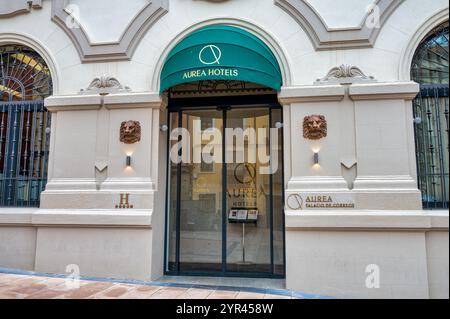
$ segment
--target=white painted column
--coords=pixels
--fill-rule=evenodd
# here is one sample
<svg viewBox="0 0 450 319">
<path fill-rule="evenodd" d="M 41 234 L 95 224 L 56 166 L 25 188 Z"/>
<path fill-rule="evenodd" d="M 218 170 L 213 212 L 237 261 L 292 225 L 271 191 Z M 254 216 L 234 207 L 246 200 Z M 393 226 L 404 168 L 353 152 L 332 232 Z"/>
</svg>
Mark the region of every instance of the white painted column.
<svg viewBox="0 0 450 319">
<path fill-rule="evenodd" d="M 138 279 L 143 280 L 158 279 L 162 273 L 164 245 L 164 204 L 165 184 L 159 172 L 165 172 L 163 162 L 159 163 L 161 147 L 165 147 L 165 141 L 159 129 L 161 107 L 165 104 L 158 93 L 119 92 L 103 95 L 98 94 L 65 96 L 53 96 L 46 100 L 46 107 L 53 113 L 52 118 L 57 120 L 52 124 L 50 174 L 46 189 L 41 195 L 41 208 L 32 212 L 29 223 L 36 229 L 35 259 L 34 270 L 39 272 L 64 273 L 67 265 L 72 264 L 79 266 L 81 275 L 125 279 Z M 139 121 L 141 128 L 141 140 L 133 145 L 120 142 L 120 132 L 121 122 L 130 120 Z M 123 195 L 128 195 L 130 207 L 117 207 Z M 126 155 L 132 156 L 131 167 L 126 166 Z"/>
<path fill-rule="evenodd" d="M 341 123 L 342 106 L 345 95 L 345 87 L 338 85 L 332 86 L 312 86 L 283 88 L 279 96 L 279 100 L 284 110 L 285 166 L 286 192 L 333 191 L 343 191 L 348 190 L 347 184 L 341 173 L 340 155 L 343 146 L 342 137 L 347 136 L 346 123 Z M 314 115 L 324 115 L 328 123 L 328 134 L 325 138 L 314 141 L 303 138 L 303 121 L 305 116 Z M 313 162 L 314 152 L 319 152 L 320 167 L 315 167 Z"/>
<path fill-rule="evenodd" d="M 411 82 L 405 83 L 389 83 L 355 84 L 350 87 L 349 94 L 355 105 L 356 150 L 358 170 L 354 191 L 362 207 L 381 209 L 421 209 L 421 199 L 416 180 L 416 175 L 414 135 L 412 109 L 411 100 L 417 95 L 419 88 L 418 84 Z"/>
<path fill-rule="evenodd" d="M 102 96 L 96 95 L 57 96 L 46 99 L 46 106 L 53 114 L 55 121 L 52 130 L 52 147 L 50 176 L 46 189 L 41 196 L 41 209 L 114 209 L 120 200 L 120 193 L 128 193 L 135 209 L 152 209 L 157 166 L 152 161 L 153 156 L 157 156 L 158 142 L 154 135 L 160 132 L 154 130 L 155 114 L 155 109 L 159 112 L 162 101 L 158 94 L 146 93 L 122 93 Z M 125 144 L 120 142 L 120 126 L 122 121 L 137 120 L 141 125 L 141 141 L 134 144 Z M 132 157 L 132 166 L 127 168 L 125 164 L 127 154 Z"/>
</svg>

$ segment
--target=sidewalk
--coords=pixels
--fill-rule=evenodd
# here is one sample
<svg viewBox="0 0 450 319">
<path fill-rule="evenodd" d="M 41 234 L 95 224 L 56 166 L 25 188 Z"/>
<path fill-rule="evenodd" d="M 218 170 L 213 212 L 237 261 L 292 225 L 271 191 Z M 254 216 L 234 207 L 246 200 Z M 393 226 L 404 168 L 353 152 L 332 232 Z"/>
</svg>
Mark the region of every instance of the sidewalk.
<svg viewBox="0 0 450 319">
<path fill-rule="evenodd" d="M 35 275 L 0 273 L 0 299 L 235 299 L 298 299 L 304 297 L 297 293 L 284 290 L 276 292 L 276 294 L 264 292 L 264 289 L 239 288 L 204 286 L 190 286 L 185 284 L 161 283 L 154 283 L 136 284 L 110 281 L 80 280 L 80 284 L 79 288 L 73 288 L 66 284 L 65 278 L 57 277 L 47 277 Z"/>
</svg>

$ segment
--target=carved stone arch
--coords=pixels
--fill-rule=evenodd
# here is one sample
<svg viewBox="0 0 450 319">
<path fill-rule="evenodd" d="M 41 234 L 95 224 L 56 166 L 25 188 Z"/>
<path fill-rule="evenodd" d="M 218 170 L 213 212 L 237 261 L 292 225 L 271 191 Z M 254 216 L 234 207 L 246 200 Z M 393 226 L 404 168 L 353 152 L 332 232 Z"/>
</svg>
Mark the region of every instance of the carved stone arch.
<svg viewBox="0 0 450 319">
<path fill-rule="evenodd" d="M 294 18 L 303 28 L 310 38 L 317 50 L 330 50 L 352 48 L 373 47 L 382 27 L 389 17 L 404 0 L 377 0 L 373 3 L 378 6 L 380 18 L 379 27 L 373 28 L 367 26 L 366 23 L 372 12 L 367 12 L 362 22 L 358 27 L 346 28 L 330 28 L 325 22 L 317 11 L 305 0 L 274 0 L 275 4 L 282 8 Z"/>
<path fill-rule="evenodd" d="M 86 31 L 80 24 L 80 28 L 70 28 L 65 22 L 73 18 L 65 8 L 68 4 L 70 0 L 52 0 L 52 20 L 67 33 L 75 46 L 80 56 L 81 62 L 111 61 L 126 60 L 130 60 L 140 41 L 150 27 L 162 16 L 168 12 L 168 0 L 149 0 L 147 5 L 138 13 L 124 31 L 121 36 L 119 42 L 97 43 L 92 43 Z"/>
</svg>

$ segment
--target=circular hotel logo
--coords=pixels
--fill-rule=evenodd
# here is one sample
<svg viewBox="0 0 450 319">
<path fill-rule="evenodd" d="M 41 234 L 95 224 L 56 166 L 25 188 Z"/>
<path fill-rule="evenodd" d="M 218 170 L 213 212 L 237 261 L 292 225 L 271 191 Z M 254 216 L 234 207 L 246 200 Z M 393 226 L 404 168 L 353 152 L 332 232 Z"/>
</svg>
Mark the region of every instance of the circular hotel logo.
<svg viewBox="0 0 450 319">
<path fill-rule="evenodd" d="M 210 44 L 205 46 L 200 50 L 199 55 L 199 59 L 202 64 L 207 65 L 213 65 L 217 64 L 218 65 L 220 64 L 220 60 L 222 56 L 222 52 L 218 46 Z"/>
<path fill-rule="evenodd" d="M 303 208 L 304 202 L 303 197 L 298 194 L 292 194 L 287 197 L 286 203 L 289 209 L 294 210 L 302 210 Z"/>
<path fill-rule="evenodd" d="M 255 166 L 251 164 L 247 163 L 240 163 L 235 167 L 234 174 L 235 179 L 238 183 L 243 184 L 255 184 L 256 180 L 256 175 L 257 175 Z"/>
</svg>

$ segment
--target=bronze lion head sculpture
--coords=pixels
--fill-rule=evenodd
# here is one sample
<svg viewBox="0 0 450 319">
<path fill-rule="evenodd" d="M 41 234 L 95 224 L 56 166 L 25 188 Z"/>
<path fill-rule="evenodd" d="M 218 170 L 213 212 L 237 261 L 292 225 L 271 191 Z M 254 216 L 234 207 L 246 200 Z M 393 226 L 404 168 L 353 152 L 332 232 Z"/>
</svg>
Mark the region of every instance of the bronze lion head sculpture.
<svg viewBox="0 0 450 319">
<path fill-rule="evenodd" d="M 310 115 L 310 116 L 306 116 L 304 119 L 303 126 L 303 134 L 304 138 L 312 140 L 318 140 L 327 136 L 327 122 L 324 115 Z"/>
<path fill-rule="evenodd" d="M 126 144 L 132 144 L 140 141 L 141 139 L 141 127 L 140 122 L 136 121 L 130 121 L 125 121 L 121 123 L 120 132 L 120 142 L 122 142 Z"/>
</svg>

